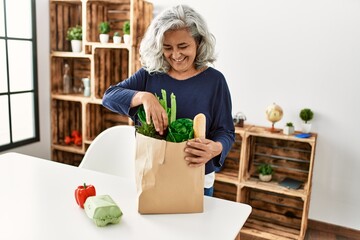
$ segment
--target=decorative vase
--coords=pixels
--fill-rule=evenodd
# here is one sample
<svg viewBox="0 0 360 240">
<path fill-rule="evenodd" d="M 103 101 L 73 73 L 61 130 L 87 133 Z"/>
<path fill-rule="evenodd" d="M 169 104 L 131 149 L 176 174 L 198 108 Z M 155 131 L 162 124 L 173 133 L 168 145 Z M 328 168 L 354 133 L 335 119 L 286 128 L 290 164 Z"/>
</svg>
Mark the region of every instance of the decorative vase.
<svg viewBox="0 0 360 240">
<path fill-rule="evenodd" d="M 81 52 L 82 50 L 82 40 L 71 40 L 72 53 L 73 52 Z"/>
<path fill-rule="evenodd" d="M 272 175 L 267 175 L 259 174 L 259 179 L 262 181 L 267 182 L 271 181 L 272 177 Z"/>
<path fill-rule="evenodd" d="M 286 126 L 285 126 L 283 130 L 283 134 L 288 135 L 290 135 L 294 133 L 295 131 L 293 125 L 292 127 Z"/>
<path fill-rule="evenodd" d="M 131 43 L 130 42 L 130 35 L 128 34 L 124 34 L 123 39 L 124 39 L 124 43 L 127 44 Z"/>
<path fill-rule="evenodd" d="M 101 44 L 102 43 L 108 43 L 109 39 L 109 34 L 100 34 L 99 36 Z"/>
<path fill-rule="evenodd" d="M 116 44 L 120 44 L 121 42 L 121 36 L 113 36 L 113 43 Z"/>
<path fill-rule="evenodd" d="M 311 129 L 311 123 L 303 123 L 302 126 L 302 132 L 305 133 L 310 133 Z"/>
</svg>

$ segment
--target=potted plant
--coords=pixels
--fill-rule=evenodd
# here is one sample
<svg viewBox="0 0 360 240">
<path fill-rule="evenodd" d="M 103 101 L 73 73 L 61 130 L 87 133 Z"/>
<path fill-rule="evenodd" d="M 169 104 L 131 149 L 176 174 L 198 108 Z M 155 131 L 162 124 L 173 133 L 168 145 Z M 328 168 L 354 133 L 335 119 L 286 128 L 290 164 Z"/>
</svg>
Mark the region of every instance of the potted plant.
<svg viewBox="0 0 360 240">
<path fill-rule="evenodd" d="M 295 131 L 294 126 L 292 122 L 287 122 L 285 128 L 284 126 L 283 132 L 284 134 L 289 135 L 293 134 Z"/>
<path fill-rule="evenodd" d="M 123 34 L 124 42 L 125 44 L 129 44 L 130 42 L 130 21 L 125 21 L 123 25 L 123 32 L 124 36 Z"/>
<path fill-rule="evenodd" d="M 103 43 L 107 43 L 109 40 L 110 25 L 109 23 L 105 21 L 106 22 L 101 22 L 98 27 L 98 28 L 100 35 L 100 42 Z"/>
<path fill-rule="evenodd" d="M 311 123 L 309 123 L 313 118 L 314 114 L 312 110 L 308 108 L 305 108 L 301 110 L 299 115 L 300 117 L 304 122 L 302 125 L 302 132 L 305 133 L 310 133 L 311 129 Z"/>
<path fill-rule="evenodd" d="M 114 45 L 115 44 L 120 44 L 121 40 L 121 36 L 120 36 L 119 32 L 115 32 L 113 38 Z"/>
<path fill-rule="evenodd" d="M 70 27 L 67 32 L 67 40 L 70 40 L 71 42 L 72 51 L 75 52 L 81 52 L 82 50 L 82 27 L 79 25 L 74 26 L 76 27 Z"/>
<path fill-rule="evenodd" d="M 268 182 L 271 181 L 272 177 L 273 169 L 271 165 L 266 163 L 262 163 L 264 164 L 259 165 L 258 170 L 259 175 L 259 179 L 262 181 Z"/>
</svg>

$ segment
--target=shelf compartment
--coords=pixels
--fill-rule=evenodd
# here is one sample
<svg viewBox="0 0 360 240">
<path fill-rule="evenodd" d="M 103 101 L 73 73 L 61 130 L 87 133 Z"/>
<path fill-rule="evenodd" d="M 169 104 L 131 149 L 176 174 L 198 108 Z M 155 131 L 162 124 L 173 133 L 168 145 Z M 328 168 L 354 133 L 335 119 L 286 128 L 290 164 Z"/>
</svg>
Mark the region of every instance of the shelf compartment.
<svg viewBox="0 0 360 240">
<path fill-rule="evenodd" d="M 249 234 L 268 239 L 299 239 L 300 231 L 302 224 L 302 219 L 304 208 L 304 201 L 300 198 L 282 194 L 272 193 L 252 188 L 244 187 L 241 189 L 240 202 L 248 204 L 252 207 L 252 213 L 247 221 L 241 231 L 242 233 Z"/>
<path fill-rule="evenodd" d="M 82 160 L 84 155 L 83 154 L 75 153 L 67 151 L 57 150 L 59 149 L 53 149 L 52 152 L 52 160 L 58 162 L 66 164 L 75 166 L 79 166 Z"/>
<path fill-rule="evenodd" d="M 82 78 L 89 77 L 91 73 L 90 68 L 91 63 L 90 59 L 86 58 L 73 58 L 55 57 L 51 57 L 51 90 L 52 94 L 63 94 L 63 82 L 64 68 L 65 64 L 68 64 L 70 68 L 70 72 L 69 74 L 72 81 L 73 90 L 74 94 L 67 94 L 66 96 L 78 95 L 82 90 Z"/>
<path fill-rule="evenodd" d="M 90 143 L 98 135 L 103 131 L 108 128 L 117 125 L 129 125 L 129 117 L 119 114 L 112 112 L 101 105 L 97 104 L 88 103 L 86 106 L 86 125 L 87 127 L 85 133 L 85 142 Z"/>
<path fill-rule="evenodd" d="M 251 178 L 258 178 L 258 174 L 257 169 L 260 164 L 265 163 L 271 164 L 274 170 L 272 181 L 278 182 L 282 181 L 285 177 L 290 177 L 296 180 L 306 183 L 310 180 L 309 174 L 312 162 L 312 146 L 310 143 L 299 141 L 274 138 L 256 136 L 247 134 L 248 148 L 246 159 L 244 179 L 245 181 Z M 303 184 L 302 188 L 307 185 Z"/>
<path fill-rule="evenodd" d="M 117 49 L 95 48 L 94 60 L 95 68 L 94 72 L 95 88 L 95 98 L 102 99 L 103 96 L 107 88 L 111 86 L 128 78 L 129 74 L 129 60 L 128 62 L 129 55 L 129 51 L 126 49 Z"/>
<path fill-rule="evenodd" d="M 82 26 L 82 5 L 81 1 L 51 1 L 50 4 L 50 47 L 51 51 L 71 51 L 71 45 L 70 41 L 66 39 L 67 37 L 67 32 L 69 28 L 78 25 Z"/>
<path fill-rule="evenodd" d="M 214 187 L 214 197 L 215 197 L 232 201 L 237 201 L 238 186 L 234 184 L 224 182 L 216 181 L 215 180 Z"/>
<path fill-rule="evenodd" d="M 219 172 L 219 176 L 220 175 L 228 176 L 230 179 L 237 180 L 239 179 L 239 170 L 240 160 L 242 145 L 243 136 L 241 132 L 236 132 L 235 135 L 235 141 L 226 158 L 223 166 Z"/>
<path fill-rule="evenodd" d="M 109 22 L 111 31 L 109 36 L 113 36 L 114 32 L 119 32 L 122 37 L 123 35 L 122 29 L 124 21 L 130 20 L 130 0 L 105 1 L 93 1 L 88 1 L 86 6 L 87 24 L 87 29 L 86 40 L 89 42 L 99 42 L 99 35 L 98 26 L 101 22 L 105 21 Z"/>
<path fill-rule="evenodd" d="M 71 135 L 72 130 L 77 130 L 82 132 L 82 107 L 80 102 L 68 101 L 56 100 L 52 100 L 52 106 L 51 110 L 52 120 L 52 142 L 53 144 L 72 148 L 78 151 L 82 149 L 82 146 L 70 145 L 66 145 L 64 141 L 64 137 Z"/>
</svg>

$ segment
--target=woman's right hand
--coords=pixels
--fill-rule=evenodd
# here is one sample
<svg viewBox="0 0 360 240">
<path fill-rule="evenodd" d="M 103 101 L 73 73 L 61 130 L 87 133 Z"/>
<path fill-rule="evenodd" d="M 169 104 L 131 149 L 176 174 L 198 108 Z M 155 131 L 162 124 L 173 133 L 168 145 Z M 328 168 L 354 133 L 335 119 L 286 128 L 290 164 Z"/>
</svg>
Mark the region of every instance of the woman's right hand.
<svg viewBox="0 0 360 240">
<path fill-rule="evenodd" d="M 163 108 L 154 94 L 147 92 L 139 92 L 137 93 L 136 93 L 132 100 L 132 102 L 131 106 L 133 107 L 138 106 L 142 104 L 143 105 L 146 116 L 146 120 L 149 125 L 152 121 L 157 132 L 161 135 L 162 135 L 164 131 L 168 126 L 168 118 L 167 114 Z"/>
</svg>

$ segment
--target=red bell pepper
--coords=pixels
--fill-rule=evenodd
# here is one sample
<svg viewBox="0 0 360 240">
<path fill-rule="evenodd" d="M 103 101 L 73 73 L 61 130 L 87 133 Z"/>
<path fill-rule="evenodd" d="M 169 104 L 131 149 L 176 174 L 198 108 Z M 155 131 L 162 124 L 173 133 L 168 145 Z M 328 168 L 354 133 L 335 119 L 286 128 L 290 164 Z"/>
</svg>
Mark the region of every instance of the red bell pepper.
<svg viewBox="0 0 360 240">
<path fill-rule="evenodd" d="M 86 185 L 86 183 L 85 182 L 83 186 L 78 186 L 78 187 L 75 191 L 75 198 L 78 205 L 82 208 L 84 208 L 84 204 L 87 198 L 91 196 L 95 196 L 96 195 L 96 191 L 94 186 L 92 185 Z"/>
</svg>

